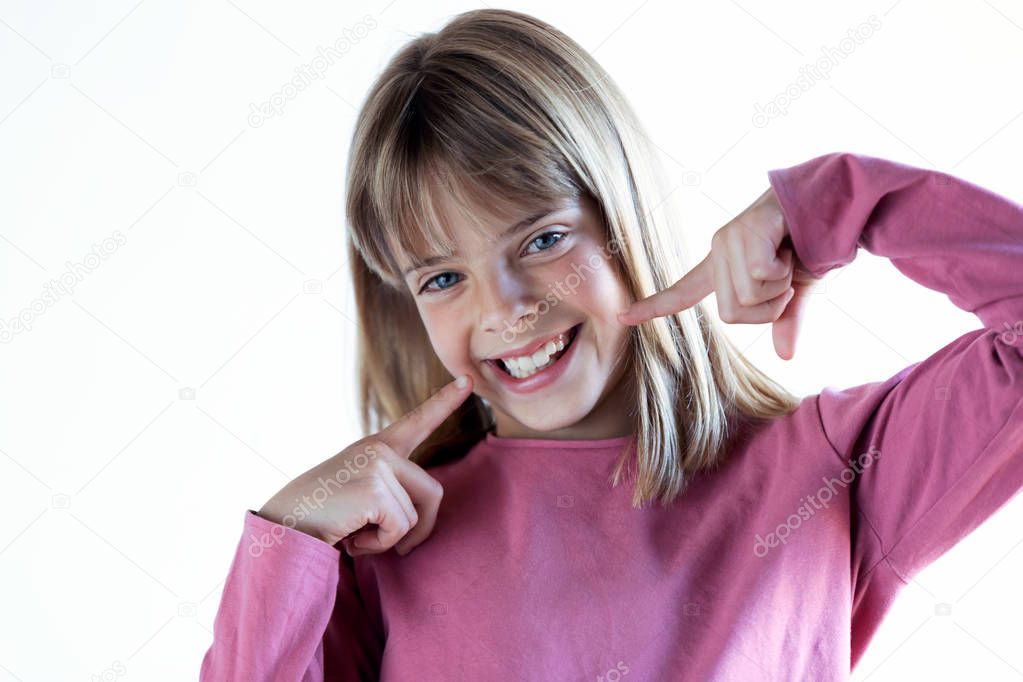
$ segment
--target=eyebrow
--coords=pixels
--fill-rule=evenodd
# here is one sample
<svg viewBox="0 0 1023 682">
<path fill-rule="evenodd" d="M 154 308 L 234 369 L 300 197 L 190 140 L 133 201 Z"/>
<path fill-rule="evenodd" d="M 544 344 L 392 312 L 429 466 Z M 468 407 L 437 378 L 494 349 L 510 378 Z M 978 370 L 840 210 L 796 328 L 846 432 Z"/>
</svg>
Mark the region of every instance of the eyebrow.
<svg viewBox="0 0 1023 682">
<path fill-rule="evenodd" d="M 559 207 L 546 207 L 528 216 L 519 222 L 508 227 L 501 233 L 500 238 L 506 238 L 513 235 L 522 229 L 559 210 Z M 403 275 L 406 276 L 415 271 L 435 264 L 444 262 L 449 260 L 447 256 L 432 255 L 421 260 L 414 258 L 413 265 L 405 270 Z"/>
</svg>

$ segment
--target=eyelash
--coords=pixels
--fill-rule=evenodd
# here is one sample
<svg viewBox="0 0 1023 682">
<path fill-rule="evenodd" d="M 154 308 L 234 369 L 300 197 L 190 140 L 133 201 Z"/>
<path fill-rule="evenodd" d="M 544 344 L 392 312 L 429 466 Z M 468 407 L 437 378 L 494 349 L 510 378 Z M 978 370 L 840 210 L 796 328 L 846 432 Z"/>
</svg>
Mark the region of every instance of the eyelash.
<svg viewBox="0 0 1023 682">
<path fill-rule="evenodd" d="M 552 250 L 563 241 L 567 233 L 562 231 L 554 230 L 549 230 L 538 235 L 528 243 L 529 245 L 543 237 L 550 235 L 561 235 L 552 245 L 547 248 L 542 250 L 541 253 Z M 443 272 L 428 279 L 419 290 L 420 295 L 428 292 L 427 287 L 436 279 L 443 275 L 454 274 L 449 272 Z M 434 293 L 439 293 L 445 291 L 451 286 L 441 289 L 429 290 Z"/>
</svg>

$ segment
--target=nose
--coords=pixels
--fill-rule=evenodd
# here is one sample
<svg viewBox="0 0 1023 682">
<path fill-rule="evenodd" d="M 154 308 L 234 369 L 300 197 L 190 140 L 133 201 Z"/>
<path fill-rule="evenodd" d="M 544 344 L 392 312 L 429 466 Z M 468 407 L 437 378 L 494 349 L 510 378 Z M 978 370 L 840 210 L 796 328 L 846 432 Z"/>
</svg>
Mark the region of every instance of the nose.
<svg viewBox="0 0 1023 682">
<path fill-rule="evenodd" d="M 500 333 L 504 342 L 509 342 L 509 337 L 522 332 L 521 321 L 524 316 L 536 310 L 533 288 L 530 282 L 512 269 L 505 267 L 499 267 L 479 280 L 477 303 L 480 317 L 480 326 L 483 331 L 490 333 Z"/>
</svg>

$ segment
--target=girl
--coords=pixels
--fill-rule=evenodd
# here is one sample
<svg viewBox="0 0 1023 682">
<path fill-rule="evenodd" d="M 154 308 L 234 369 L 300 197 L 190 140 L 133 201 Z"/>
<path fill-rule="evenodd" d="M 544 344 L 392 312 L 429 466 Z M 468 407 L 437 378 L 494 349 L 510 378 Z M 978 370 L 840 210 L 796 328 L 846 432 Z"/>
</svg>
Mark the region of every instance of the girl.
<svg viewBox="0 0 1023 682">
<path fill-rule="evenodd" d="M 664 194 L 652 147 L 615 84 L 580 46 L 549 25 L 515 11 L 481 10 L 461 14 L 439 32 L 414 39 L 386 66 L 360 111 L 348 162 L 349 253 L 359 311 L 362 415 L 367 436 L 291 482 L 258 511 L 248 510 L 200 676 L 205 680 L 515 679 L 846 680 L 901 587 L 1019 492 L 1023 479 L 1023 207 L 956 177 L 863 155 L 836 152 L 767 173 L 770 188 L 714 237 L 710 254 L 690 269 L 672 212 L 656 212 Z M 983 326 L 885 380 L 797 399 L 747 362 L 722 333 L 701 302 L 713 290 L 725 322 L 772 322 L 777 353 L 791 359 L 806 291 L 818 277 L 853 260 L 859 247 L 888 258 L 907 276 L 977 315 Z"/>
</svg>

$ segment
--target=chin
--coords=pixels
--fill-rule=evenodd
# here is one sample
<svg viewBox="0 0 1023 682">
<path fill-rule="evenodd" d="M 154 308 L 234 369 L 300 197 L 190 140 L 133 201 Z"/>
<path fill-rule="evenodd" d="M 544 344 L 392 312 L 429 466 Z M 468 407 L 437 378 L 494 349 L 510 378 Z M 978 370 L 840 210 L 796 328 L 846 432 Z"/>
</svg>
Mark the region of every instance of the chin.
<svg viewBox="0 0 1023 682">
<path fill-rule="evenodd" d="M 524 428 L 538 432 L 552 432 L 574 426 L 586 415 L 583 414 L 569 414 L 562 412 L 555 414 L 550 413 L 536 414 L 517 414 L 513 412 L 505 412 L 506 416 L 517 422 Z"/>
</svg>

